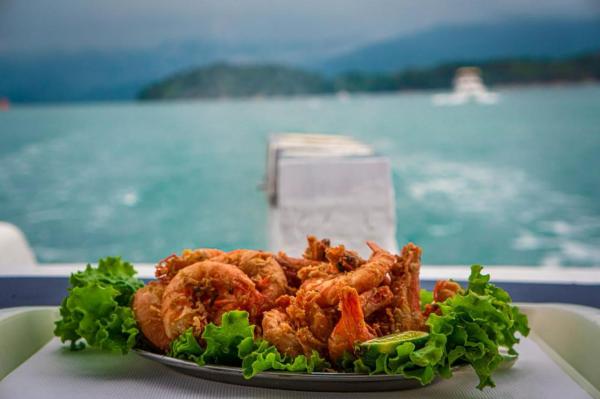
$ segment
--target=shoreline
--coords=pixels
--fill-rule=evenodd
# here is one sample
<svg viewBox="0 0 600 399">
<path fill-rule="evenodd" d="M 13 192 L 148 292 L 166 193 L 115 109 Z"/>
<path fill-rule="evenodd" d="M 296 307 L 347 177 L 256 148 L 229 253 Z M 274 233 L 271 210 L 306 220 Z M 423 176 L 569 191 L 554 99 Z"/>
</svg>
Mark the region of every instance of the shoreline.
<svg viewBox="0 0 600 399">
<path fill-rule="evenodd" d="M 294 95 L 254 96 L 207 97 L 187 98 L 169 98 L 163 99 L 141 100 L 134 98 L 128 99 L 51 102 L 11 102 L 10 108 L 6 112 L 17 109 L 30 108 L 43 108 L 84 107 L 101 105 L 108 106 L 133 105 L 151 105 L 205 103 L 267 102 L 275 100 L 284 100 L 288 101 L 303 100 L 337 98 L 341 101 L 362 97 L 385 97 L 401 95 L 416 95 L 446 93 L 452 93 L 452 88 L 439 88 L 435 89 L 422 89 L 387 91 L 372 91 L 338 92 L 315 94 Z M 490 91 L 508 91 L 538 89 L 576 88 L 595 87 L 600 87 L 600 80 L 586 80 L 584 81 L 569 81 L 518 83 L 491 85 L 486 86 Z"/>
</svg>

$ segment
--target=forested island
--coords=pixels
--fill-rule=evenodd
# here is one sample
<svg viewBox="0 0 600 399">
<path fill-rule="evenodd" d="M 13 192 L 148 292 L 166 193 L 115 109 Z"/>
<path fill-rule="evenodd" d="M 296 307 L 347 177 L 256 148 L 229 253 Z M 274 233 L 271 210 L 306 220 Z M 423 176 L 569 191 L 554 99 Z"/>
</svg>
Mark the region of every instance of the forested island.
<svg viewBox="0 0 600 399">
<path fill-rule="evenodd" d="M 142 89 L 138 96 L 141 100 L 157 99 L 242 97 L 269 96 L 279 95 L 284 96 L 330 93 L 334 88 L 331 82 L 318 74 L 298 69 L 277 65 L 235 65 L 219 63 L 176 74 L 164 80 Z"/>
<path fill-rule="evenodd" d="M 178 73 L 144 88 L 138 93 L 138 99 L 145 100 L 197 98 L 209 98 L 286 96 L 335 93 L 340 92 L 387 92 L 407 90 L 446 89 L 451 86 L 456 69 L 466 65 L 475 66 L 481 69 L 484 82 L 491 86 L 515 84 L 537 84 L 591 81 L 600 81 L 600 52 L 596 52 L 563 59 L 529 59 L 523 58 L 503 59 L 481 62 L 464 61 L 444 64 L 430 68 L 408 69 L 391 73 L 381 73 L 349 72 L 331 77 L 314 72 L 280 65 L 236 65 L 221 63 Z"/>
</svg>

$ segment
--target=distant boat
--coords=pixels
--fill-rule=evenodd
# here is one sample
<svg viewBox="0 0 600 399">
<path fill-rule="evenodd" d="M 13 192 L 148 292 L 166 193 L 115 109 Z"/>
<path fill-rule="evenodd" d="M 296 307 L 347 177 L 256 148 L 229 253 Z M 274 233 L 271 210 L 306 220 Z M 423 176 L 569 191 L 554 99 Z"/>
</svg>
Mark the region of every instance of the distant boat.
<svg viewBox="0 0 600 399">
<path fill-rule="evenodd" d="M 337 92 L 336 93 L 336 97 L 339 101 L 343 102 L 347 102 L 350 98 L 350 94 L 348 91 L 342 90 Z"/>
<path fill-rule="evenodd" d="M 5 111 L 9 109 L 10 107 L 10 103 L 8 99 L 6 98 L 0 98 L 0 111 Z"/>
<path fill-rule="evenodd" d="M 453 83 L 453 93 L 441 93 L 433 96 L 433 103 L 436 105 L 459 105 L 467 103 L 471 101 L 483 104 L 495 104 L 498 100 L 498 94 L 490 91 L 486 88 L 481 77 L 481 70 L 476 67 L 461 67 L 456 71 Z"/>
</svg>

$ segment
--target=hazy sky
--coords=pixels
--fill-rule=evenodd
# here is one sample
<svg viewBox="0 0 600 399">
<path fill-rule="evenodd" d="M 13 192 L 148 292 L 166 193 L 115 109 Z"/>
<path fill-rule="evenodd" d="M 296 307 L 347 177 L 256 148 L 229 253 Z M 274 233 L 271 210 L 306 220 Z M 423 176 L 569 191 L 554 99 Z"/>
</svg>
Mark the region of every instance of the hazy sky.
<svg viewBox="0 0 600 399">
<path fill-rule="evenodd" d="M 558 16 L 580 18 L 600 14 L 600 0 L 399 0 L 376 0 L 362 1 L 340 0 L 216 0 L 212 1 L 190 0 L 146 0 L 140 1 L 104 0 L 0 0 L 0 51 L 33 52 L 63 50 L 133 48 L 149 47 L 185 40 L 205 40 L 234 43 L 282 44 L 286 43 L 335 45 L 341 49 L 350 44 L 358 44 L 423 29 L 435 25 L 468 22 L 486 22 L 518 16 L 525 17 L 541 17 Z"/>
</svg>

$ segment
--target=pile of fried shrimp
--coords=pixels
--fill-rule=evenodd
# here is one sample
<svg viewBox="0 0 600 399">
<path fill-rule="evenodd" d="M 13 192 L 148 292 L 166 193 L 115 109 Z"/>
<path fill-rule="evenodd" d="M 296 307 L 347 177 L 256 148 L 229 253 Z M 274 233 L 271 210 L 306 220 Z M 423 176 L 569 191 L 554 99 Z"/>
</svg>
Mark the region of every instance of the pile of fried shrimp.
<svg viewBox="0 0 600 399">
<path fill-rule="evenodd" d="M 310 355 L 314 349 L 334 363 L 346 351 L 352 351 L 356 344 L 377 337 L 408 330 L 426 330 L 425 321 L 432 308 L 421 311 L 419 278 L 421 249 L 412 243 L 407 244 L 399 255 L 391 254 L 372 242 L 366 242 L 372 253 L 367 260 L 342 245 L 333 247 L 329 240 L 309 236 L 307 249 L 300 258 L 291 257 L 282 252 L 274 253 L 242 249 L 226 252 L 216 249 L 185 250 L 181 255 L 171 255 L 157 264 L 155 279 L 136 292 L 132 305 L 136 320 L 146 340 L 160 352 L 167 352 L 171 342 L 191 327 L 195 337 L 200 338 L 207 323 L 220 324 L 222 314 L 232 310 L 248 311 L 250 322 L 256 326 L 254 334 L 270 342 L 283 354 L 294 357 L 301 354 Z M 442 301 L 460 288 L 457 284 L 449 281 L 442 281 L 435 285 L 434 294 L 435 301 Z"/>
</svg>

